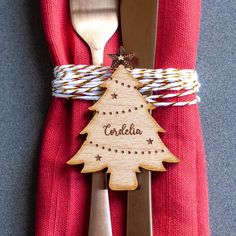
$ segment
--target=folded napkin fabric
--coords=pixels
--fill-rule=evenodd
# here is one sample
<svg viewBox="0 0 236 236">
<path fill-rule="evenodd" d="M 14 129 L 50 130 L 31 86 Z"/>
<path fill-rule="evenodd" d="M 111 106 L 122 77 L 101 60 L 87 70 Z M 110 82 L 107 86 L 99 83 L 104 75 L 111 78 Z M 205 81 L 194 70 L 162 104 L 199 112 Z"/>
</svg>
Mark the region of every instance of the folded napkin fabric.
<svg viewBox="0 0 236 236">
<path fill-rule="evenodd" d="M 36 236 L 80 236 L 87 235 L 89 218 L 91 183 L 91 175 L 80 173 L 81 167 L 67 165 L 66 163 L 79 148 L 84 139 L 78 134 L 87 125 L 93 115 L 87 110 L 91 103 L 83 100 L 69 100 L 53 97 L 44 128 L 38 176 L 38 187 L 36 217 Z M 208 207 L 206 168 L 198 108 L 197 104 L 192 106 L 156 108 L 152 115 L 167 132 L 162 137 L 169 149 L 180 158 L 180 163 L 176 165 L 167 165 L 168 172 L 163 173 L 153 173 L 152 180 L 153 226 L 154 236 L 209 236 Z M 200 0 L 181 1 L 159 0 L 159 9 L 156 54 L 156 68 L 166 68 L 191 69 L 195 68 L 200 19 Z M 91 64 L 91 58 L 88 46 L 76 33 L 71 24 L 68 0 L 41 0 L 42 20 L 49 49 L 55 66 L 66 64 Z M 109 191 L 113 236 L 124 236 L 126 229 L 126 192 Z M 106 46 L 104 56 L 104 65 L 110 65 L 111 61 L 106 55 L 117 51 L 120 44 L 119 31 L 109 41 Z"/>
</svg>

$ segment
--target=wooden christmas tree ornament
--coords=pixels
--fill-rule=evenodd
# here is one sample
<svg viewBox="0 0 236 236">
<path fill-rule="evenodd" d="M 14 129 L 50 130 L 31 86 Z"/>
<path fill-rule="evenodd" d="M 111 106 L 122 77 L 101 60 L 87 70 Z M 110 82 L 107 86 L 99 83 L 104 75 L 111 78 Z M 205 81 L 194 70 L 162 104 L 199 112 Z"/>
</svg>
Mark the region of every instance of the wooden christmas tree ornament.
<svg viewBox="0 0 236 236">
<path fill-rule="evenodd" d="M 177 163 L 179 160 L 168 149 L 159 137 L 158 132 L 165 132 L 153 118 L 148 111 L 155 108 L 152 104 L 146 102 L 145 98 L 139 93 L 138 88 L 143 85 L 131 75 L 123 65 L 119 65 L 111 77 L 100 86 L 107 89 L 102 97 L 93 105 L 88 110 L 95 111 L 95 115 L 90 122 L 80 134 L 87 134 L 87 137 L 79 150 L 67 163 L 71 165 L 84 164 L 82 173 L 86 173 L 99 171 L 105 168 L 108 168 L 107 172 L 110 173 L 109 187 L 113 190 L 132 190 L 136 189 L 138 185 L 136 173 L 140 172 L 140 167 L 152 171 L 166 171 L 162 163 L 163 162 Z"/>
</svg>

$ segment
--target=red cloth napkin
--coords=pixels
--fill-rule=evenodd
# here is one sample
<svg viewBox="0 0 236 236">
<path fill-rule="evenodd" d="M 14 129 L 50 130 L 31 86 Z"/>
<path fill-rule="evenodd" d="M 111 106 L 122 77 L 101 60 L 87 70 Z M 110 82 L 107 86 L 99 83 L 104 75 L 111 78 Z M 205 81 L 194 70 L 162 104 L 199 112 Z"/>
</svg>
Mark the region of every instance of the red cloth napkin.
<svg viewBox="0 0 236 236">
<path fill-rule="evenodd" d="M 89 218 L 90 192 L 90 174 L 80 174 L 81 167 L 65 164 L 78 149 L 83 141 L 79 134 L 93 116 L 87 109 L 92 103 L 80 100 L 68 100 L 57 98 L 52 98 L 52 103 L 45 123 L 39 172 L 36 219 L 36 236 L 80 236 L 87 235 Z M 153 115 L 160 125 L 167 131 L 162 137 L 169 149 L 181 159 L 180 163 L 167 165 L 168 172 L 163 173 L 153 173 L 152 184 L 153 224 L 154 235 L 169 236 L 209 236 L 207 184 L 205 162 L 202 137 L 197 104 L 193 106 L 158 108 L 154 111 Z M 159 0 L 159 11 L 157 45 L 156 68 L 175 68 L 182 69 L 195 68 L 195 63 L 199 29 L 200 7 L 200 0 L 177 0 L 173 1 L 167 0 Z M 91 64 L 91 59 L 88 47 L 83 40 L 79 38 L 73 29 L 70 18 L 68 0 L 41 0 L 42 19 L 49 48 L 55 65 L 70 64 Z M 113 232 L 113 236 L 124 236 L 126 225 L 126 192 L 109 191 Z M 117 32 L 108 43 L 105 49 L 105 55 L 116 52 L 119 45 L 119 37 Z M 105 65 L 109 65 L 110 61 L 108 57 L 104 55 Z"/>
</svg>

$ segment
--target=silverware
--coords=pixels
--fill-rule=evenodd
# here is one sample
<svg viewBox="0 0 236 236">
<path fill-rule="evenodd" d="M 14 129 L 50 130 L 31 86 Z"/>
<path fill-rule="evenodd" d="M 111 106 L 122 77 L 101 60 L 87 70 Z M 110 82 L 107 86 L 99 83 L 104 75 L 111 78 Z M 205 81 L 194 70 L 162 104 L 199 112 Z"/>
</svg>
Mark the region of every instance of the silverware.
<svg viewBox="0 0 236 236">
<path fill-rule="evenodd" d="M 153 68 L 155 61 L 156 40 L 157 26 L 158 0 L 149 0 L 148 2 L 145 0 L 123 0 L 121 3 L 120 16 L 121 14 L 121 20 L 122 42 L 126 50 L 134 51 L 139 61 L 139 67 L 144 68 Z M 127 236 L 152 236 L 152 215 L 151 192 L 151 172 L 149 171 L 143 170 L 141 174 L 138 174 L 138 178 L 139 186 L 137 190 L 131 191 L 128 192 L 127 205 Z"/>
<path fill-rule="evenodd" d="M 92 56 L 92 61 L 94 65 L 103 65 L 103 60 L 104 48 L 106 43 L 118 28 L 118 0 L 70 0 L 70 10 L 73 27 L 83 40 L 89 45 Z M 92 181 L 91 204 L 90 212 L 89 233 L 90 236 L 111 236 L 112 232 L 109 205 L 108 193 L 106 175 L 103 171 L 92 174 Z"/>
</svg>

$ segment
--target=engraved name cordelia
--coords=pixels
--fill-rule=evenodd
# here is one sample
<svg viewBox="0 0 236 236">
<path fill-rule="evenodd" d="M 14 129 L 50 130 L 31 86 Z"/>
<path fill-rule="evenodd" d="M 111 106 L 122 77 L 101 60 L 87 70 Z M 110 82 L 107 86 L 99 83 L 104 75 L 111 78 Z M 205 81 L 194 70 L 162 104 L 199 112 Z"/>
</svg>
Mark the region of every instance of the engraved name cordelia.
<svg viewBox="0 0 236 236">
<path fill-rule="evenodd" d="M 114 136 L 129 135 L 142 135 L 143 131 L 137 128 L 135 128 L 135 125 L 133 123 L 128 126 L 127 124 L 124 124 L 120 127 L 122 128 L 114 128 L 109 124 L 103 126 L 104 130 L 104 134 L 107 136 L 116 135 Z"/>
</svg>

